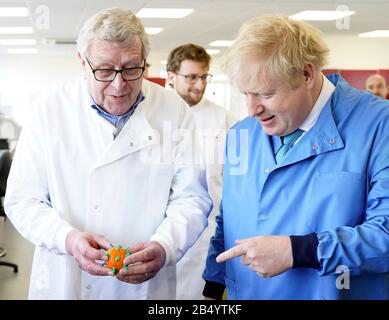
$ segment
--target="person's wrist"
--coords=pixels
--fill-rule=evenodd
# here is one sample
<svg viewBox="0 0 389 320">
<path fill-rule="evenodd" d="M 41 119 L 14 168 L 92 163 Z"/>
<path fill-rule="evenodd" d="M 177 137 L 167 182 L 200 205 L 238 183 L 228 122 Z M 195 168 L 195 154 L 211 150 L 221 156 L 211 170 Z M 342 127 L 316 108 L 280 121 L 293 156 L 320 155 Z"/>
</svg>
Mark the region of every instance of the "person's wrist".
<svg viewBox="0 0 389 320">
<path fill-rule="evenodd" d="M 71 230 L 67 235 L 65 243 L 65 248 L 68 254 L 72 255 L 73 257 L 73 247 L 74 239 L 79 232 L 78 230 L 74 229 L 75 230 Z"/>
<path fill-rule="evenodd" d="M 161 243 L 160 243 L 157 241 L 150 241 L 156 245 L 160 248 L 160 252 L 162 253 L 162 265 L 164 265 L 166 260 L 166 252 L 164 248 Z"/>
</svg>

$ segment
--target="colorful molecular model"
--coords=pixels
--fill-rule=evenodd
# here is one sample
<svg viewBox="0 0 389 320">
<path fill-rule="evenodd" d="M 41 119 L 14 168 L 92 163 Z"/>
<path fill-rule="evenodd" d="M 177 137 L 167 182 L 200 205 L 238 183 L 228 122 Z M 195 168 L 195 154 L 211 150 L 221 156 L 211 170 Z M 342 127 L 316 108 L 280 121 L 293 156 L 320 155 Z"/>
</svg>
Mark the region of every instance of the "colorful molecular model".
<svg viewBox="0 0 389 320">
<path fill-rule="evenodd" d="M 110 245 L 110 249 L 104 253 L 108 257 L 108 261 L 102 261 L 101 264 L 103 266 L 111 269 L 114 274 L 115 274 L 120 271 L 119 270 L 123 268 L 127 270 L 128 266 L 123 263 L 124 259 L 130 255 L 129 248 L 123 249 L 120 244 L 115 247 L 111 244 Z"/>
</svg>

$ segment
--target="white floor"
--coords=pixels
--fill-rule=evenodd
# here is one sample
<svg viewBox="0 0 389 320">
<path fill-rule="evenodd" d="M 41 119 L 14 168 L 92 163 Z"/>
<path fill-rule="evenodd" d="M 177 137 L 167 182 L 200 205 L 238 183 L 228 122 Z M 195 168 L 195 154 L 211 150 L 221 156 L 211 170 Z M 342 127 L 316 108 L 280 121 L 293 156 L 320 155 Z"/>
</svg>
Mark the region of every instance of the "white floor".
<svg viewBox="0 0 389 320">
<path fill-rule="evenodd" d="M 14 300 L 27 299 L 29 280 L 34 246 L 19 234 L 8 219 L 7 219 L 4 225 L 3 243 L 0 245 L 6 248 L 7 252 L 6 256 L 0 259 L 0 261 L 5 261 L 15 263 L 18 265 L 19 271 L 18 273 L 14 273 L 12 268 L 5 266 L 0 266 L 0 300 Z"/>
</svg>

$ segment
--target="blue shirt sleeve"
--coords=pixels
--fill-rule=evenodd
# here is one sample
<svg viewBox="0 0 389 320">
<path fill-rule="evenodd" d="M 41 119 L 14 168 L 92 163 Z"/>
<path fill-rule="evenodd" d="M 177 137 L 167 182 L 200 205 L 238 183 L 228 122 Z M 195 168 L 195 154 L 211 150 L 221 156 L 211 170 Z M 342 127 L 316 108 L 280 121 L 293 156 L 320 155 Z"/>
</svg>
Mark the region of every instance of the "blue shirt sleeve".
<svg viewBox="0 0 389 320">
<path fill-rule="evenodd" d="M 216 257 L 221 253 L 225 251 L 224 240 L 223 217 L 222 202 L 220 205 L 220 212 L 218 216 L 216 216 L 216 228 L 215 235 L 211 238 L 209 247 L 208 254 L 206 261 L 206 266 L 202 276 L 206 282 L 211 282 L 219 284 L 224 286 L 225 282 L 225 263 L 220 264 L 216 262 Z"/>
</svg>

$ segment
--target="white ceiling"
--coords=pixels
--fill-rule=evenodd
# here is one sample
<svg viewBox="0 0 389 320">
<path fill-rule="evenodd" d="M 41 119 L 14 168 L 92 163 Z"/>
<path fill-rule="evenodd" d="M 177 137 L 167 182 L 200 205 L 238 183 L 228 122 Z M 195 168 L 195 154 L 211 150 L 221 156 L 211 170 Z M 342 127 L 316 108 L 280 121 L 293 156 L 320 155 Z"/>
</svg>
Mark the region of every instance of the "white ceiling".
<svg viewBox="0 0 389 320">
<path fill-rule="evenodd" d="M 193 8 L 195 12 L 183 19 L 143 19 L 144 25 L 148 27 L 161 27 L 165 29 L 159 34 L 150 36 L 152 51 L 151 57 L 157 64 L 161 63 L 157 59 L 166 59 L 169 51 L 178 45 L 189 42 L 194 42 L 209 48 L 208 43 L 218 39 L 227 40 L 235 37 L 241 24 L 250 18 L 261 14 L 280 13 L 289 15 L 297 13 L 303 10 L 336 10 L 338 5 L 345 5 L 351 10 L 357 13 L 350 18 L 350 29 L 337 30 L 335 21 L 325 22 L 311 22 L 327 34 L 353 35 L 377 29 L 389 29 L 389 0 L 381 0 L 366 1 L 358 0 L 341 1 L 325 0 L 318 1 L 296 0 L 185 0 L 177 1 L 165 0 L 53 0 L 6 1 L 0 0 L 0 6 L 28 6 L 31 14 L 29 18 L 0 18 L 0 26 L 33 26 L 35 30 L 34 36 L 38 42 L 38 48 L 41 53 L 58 53 L 69 52 L 74 53 L 75 49 L 74 45 L 52 45 L 45 43 L 44 39 L 55 39 L 61 41 L 74 41 L 83 22 L 93 14 L 102 9 L 116 6 L 130 9 L 135 12 L 144 7 L 158 7 Z M 45 12 L 49 12 L 49 21 L 48 28 L 40 28 L 39 24 L 45 16 Z M 0 53 L 4 53 L 6 48 L 0 48 Z"/>
</svg>

